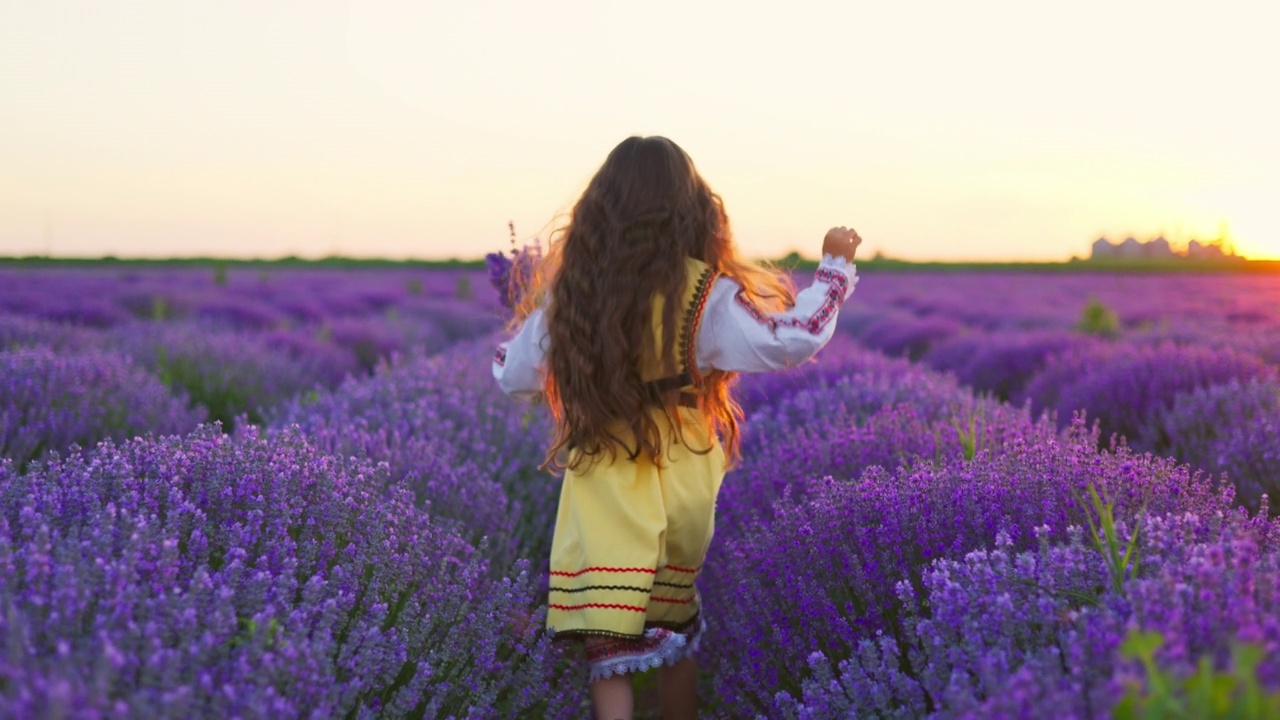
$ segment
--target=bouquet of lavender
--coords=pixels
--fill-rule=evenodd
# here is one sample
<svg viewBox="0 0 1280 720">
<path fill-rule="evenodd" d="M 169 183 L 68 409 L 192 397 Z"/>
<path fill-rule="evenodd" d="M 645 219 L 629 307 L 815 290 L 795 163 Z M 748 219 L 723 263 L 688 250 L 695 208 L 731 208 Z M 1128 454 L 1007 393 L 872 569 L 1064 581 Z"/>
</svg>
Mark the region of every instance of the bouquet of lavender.
<svg viewBox="0 0 1280 720">
<path fill-rule="evenodd" d="M 509 310 L 513 311 L 519 306 L 525 290 L 532 279 L 534 270 L 542 256 L 541 244 L 535 239 L 534 243 L 518 249 L 513 221 L 509 223 L 511 249 L 506 253 L 498 252 L 486 254 L 485 260 L 490 282 L 497 291 L 502 305 Z"/>
</svg>

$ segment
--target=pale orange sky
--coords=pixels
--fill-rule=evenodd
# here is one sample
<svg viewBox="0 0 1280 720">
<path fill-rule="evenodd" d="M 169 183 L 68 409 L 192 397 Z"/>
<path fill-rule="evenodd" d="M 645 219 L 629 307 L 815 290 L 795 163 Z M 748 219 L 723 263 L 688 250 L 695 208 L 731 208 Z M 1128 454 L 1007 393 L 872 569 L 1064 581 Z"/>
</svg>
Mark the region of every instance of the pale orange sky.
<svg viewBox="0 0 1280 720">
<path fill-rule="evenodd" d="M 506 246 L 509 219 L 524 240 L 544 233 L 572 204 L 612 146 L 630 134 L 664 134 L 683 146 L 725 201 L 739 242 L 751 254 L 774 258 L 794 249 L 812 257 L 830 225 L 852 225 L 866 238 L 865 252 L 910 259 L 1062 259 L 1085 253 L 1097 235 L 1211 239 L 1225 223 L 1240 254 L 1280 258 L 1280 144 L 1273 84 L 1280 53 L 1262 3 L 1075 2 L 781 3 L 758 11 L 741 2 L 332 2 L 111 2 L 43 0 L 0 3 L 0 254 L 280 257 L 284 256 L 475 257 Z"/>
</svg>

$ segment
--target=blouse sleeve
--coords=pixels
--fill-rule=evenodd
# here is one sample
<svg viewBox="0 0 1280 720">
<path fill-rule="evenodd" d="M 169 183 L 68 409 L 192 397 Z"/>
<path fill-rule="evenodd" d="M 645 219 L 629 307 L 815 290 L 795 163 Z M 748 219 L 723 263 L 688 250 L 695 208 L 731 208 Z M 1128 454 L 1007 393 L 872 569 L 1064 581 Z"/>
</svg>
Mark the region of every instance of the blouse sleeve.
<svg viewBox="0 0 1280 720">
<path fill-rule="evenodd" d="M 856 267 L 843 259 L 824 254 L 811 285 L 798 293 L 794 307 L 781 313 L 767 313 L 753 304 L 737 282 L 727 277 L 719 278 L 712 287 L 696 340 L 696 357 L 699 369 L 744 372 L 759 372 L 788 368 L 808 360 L 831 339 L 840 307 L 852 292 L 857 282 Z"/>
<path fill-rule="evenodd" d="M 510 341 L 499 344 L 493 359 L 492 369 L 494 377 L 504 392 L 516 398 L 530 399 L 542 391 L 547 333 L 543 308 L 537 308 L 529 315 L 515 336 Z"/>
</svg>

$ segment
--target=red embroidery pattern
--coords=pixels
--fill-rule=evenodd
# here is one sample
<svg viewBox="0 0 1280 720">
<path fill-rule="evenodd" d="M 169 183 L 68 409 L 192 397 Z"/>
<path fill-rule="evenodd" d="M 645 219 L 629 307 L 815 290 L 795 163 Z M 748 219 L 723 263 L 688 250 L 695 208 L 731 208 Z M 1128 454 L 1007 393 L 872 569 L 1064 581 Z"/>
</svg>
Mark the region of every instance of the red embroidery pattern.
<svg viewBox="0 0 1280 720">
<path fill-rule="evenodd" d="M 612 572 L 619 573 L 640 572 L 652 574 L 656 574 L 658 570 L 652 568 L 632 567 L 615 567 L 596 566 L 586 568 L 575 572 L 550 570 L 550 575 L 554 576 L 575 577 L 579 576 L 588 572 Z M 687 568 L 675 566 L 668 564 L 662 569 L 669 569 L 677 572 L 688 573 L 697 573 L 700 568 Z"/>
<path fill-rule="evenodd" d="M 586 649 L 587 658 L 589 662 L 595 663 L 603 660 L 644 654 L 661 646 L 673 632 L 663 629 L 653 637 L 640 640 L 631 640 L 617 641 L 595 645 L 588 645 Z"/>
<path fill-rule="evenodd" d="M 590 567 L 576 572 L 558 571 L 551 571 L 550 574 L 554 576 L 576 577 L 589 572 L 614 572 L 618 573 L 635 572 L 642 572 L 652 574 L 656 574 L 657 570 L 650 568 L 629 568 L 607 567 Z"/>
<path fill-rule="evenodd" d="M 686 599 L 664 598 L 651 596 L 649 600 L 656 602 L 660 602 L 674 604 L 687 604 L 694 601 L 694 597 L 684 598 Z"/>
<path fill-rule="evenodd" d="M 569 605 L 549 604 L 549 607 L 560 610 L 570 611 L 593 607 L 598 608 L 616 609 L 640 612 L 647 612 L 646 608 L 642 607 L 609 603 L 588 603 L 577 605 Z"/>
<path fill-rule="evenodd" d="M 604 657 L 637 652 L 651 649 L 658 646 L 661 641 L 657 639 L 647 639 L 642 641 L 619 641 L 594 647 L 588 646 L 586 653 L 590 662 L 595 662 Z"/>
<path fill-rule="evenodd" d="M 821 306 L 808 318 L 785 317 L 779 318 L 768 315 L 757 307 L 746 297 L 745 290 L 739 290 L 734 298 L 757 322 L 768 327 L 771 332 L 776 332 L 779 327 L 791 327 L 805 330 L 814 335 L 819 334 L 832 318 L 836 316 L 838 308 L 845 298 L 848 280 L 844 274 L 827 268 L 820 268 L 816 274 L 816 280 L 828 282 L 828 288 Z"/>
</svg>

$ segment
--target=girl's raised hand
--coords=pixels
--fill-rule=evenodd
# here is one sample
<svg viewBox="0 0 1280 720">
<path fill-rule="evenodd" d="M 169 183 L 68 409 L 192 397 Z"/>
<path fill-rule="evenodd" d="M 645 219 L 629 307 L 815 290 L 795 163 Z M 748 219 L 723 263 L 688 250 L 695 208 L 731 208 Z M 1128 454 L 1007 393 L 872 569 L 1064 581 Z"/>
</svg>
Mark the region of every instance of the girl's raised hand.
<svg viewBox="0 0 1280 720">
<path fill-rule="evenodd" d="M 852 262 L 857 248 L 862 240 L 854 230 L 842 226 L 830 229 L 824 238 L 823 253 L 836 257 L 843 257 L 848 261 Z"/>
</svg>

